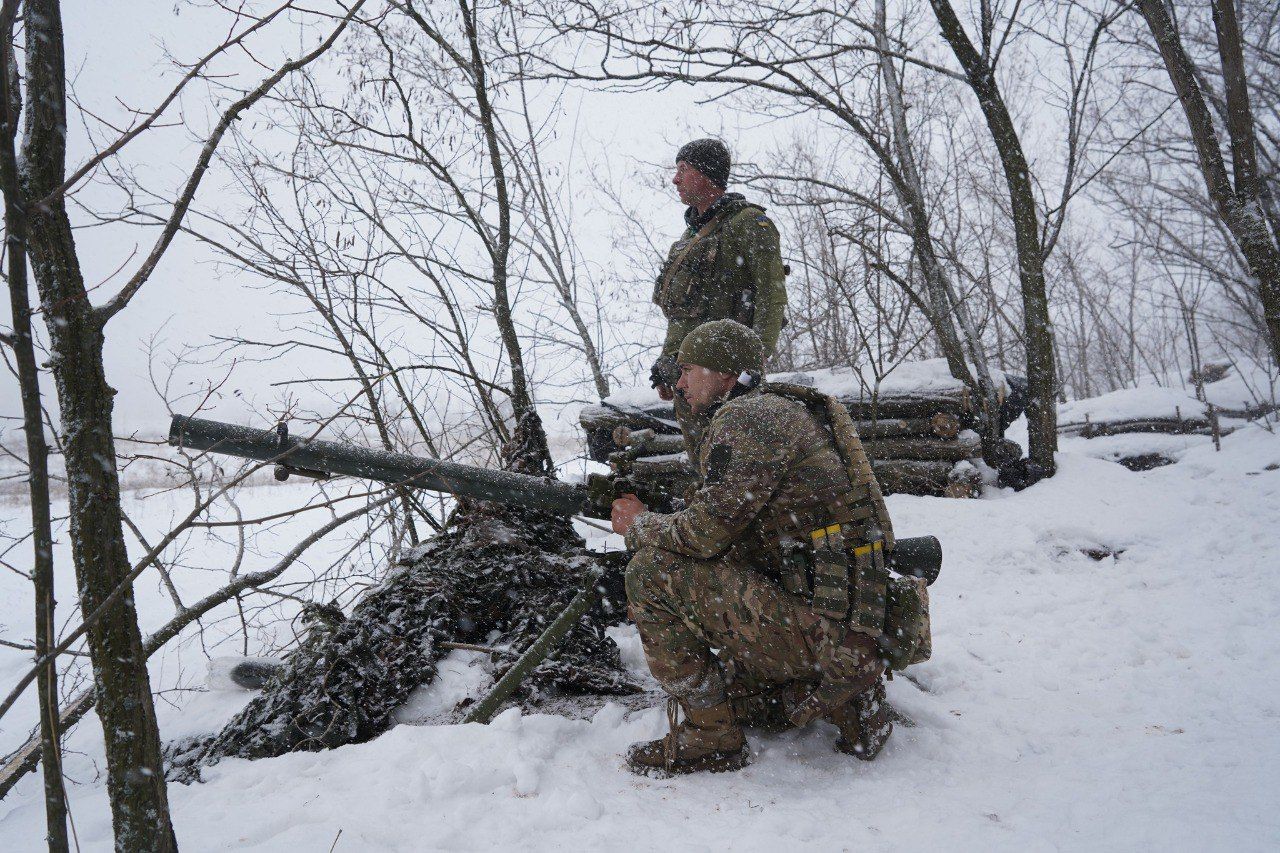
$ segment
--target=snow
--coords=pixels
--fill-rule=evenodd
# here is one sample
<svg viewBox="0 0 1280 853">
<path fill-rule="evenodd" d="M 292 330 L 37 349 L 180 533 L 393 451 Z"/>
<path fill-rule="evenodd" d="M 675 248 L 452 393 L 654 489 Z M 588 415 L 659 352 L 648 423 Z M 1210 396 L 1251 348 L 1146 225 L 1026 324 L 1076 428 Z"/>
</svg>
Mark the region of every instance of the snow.
<svg viewBox="0 0 1280 853">
<path fill-rule="evenodd" d="M 1182 458 L 1192 448 L 1212 445 L 1212 439 L 1209 435 L 1149 433 L 1124 433 L 1112 436 L 1100 436 L 1089 439 L 1078 437 L 1059 437 L 1060 449 L 1097 459 L 1116 461 L 1121 459 L 1154 454 L 1175 462 Z"/>
<path fill-rule="evenodd" d="M 1275 796 L 1280 784 L 1280 574 L 1280 437 L 1252 424 L 1224 438 L 1221 453 L 1202 440 L 1183 447 L 1179 464 L 1140 473 L 1078 453 L 1065 441 L 1057 476 L 1020 493 L 990 488 L 980 501 L 894 496 L 888 500 L 900 533 L 939 535 L 947 558 L 933 591 L 934 658 L 890 683 L 889 700 L 915 724 L 898 728 L 881 758 L 867 765 L 831 751 L 835 731 L 825 724 L 781 735 L 750 734 L 755 762 L 741 773 L 666 780 L 635 778 L 621 766 L 627 744 L 660 735 L 666 724 L 661 708 L 632 712 L 610 703 L 588 720 L 507 711 L 490 725 L 401 725 L 371 743 L 256 762 L 228 760 L 209 770 L 205 784 L 169 787 L 179 840 L 184 850 L 641 850 L 914 849 L 979 850 L 1271 850 L 1280 842 Z M 111 845 L 98 721 L 90 716 L 69 735 L 70 802 L 82 850 L 109 850 Z M 248 700 L 249 693 L 214 690 L 170 695 L 157 708 L 165 737 L 214 729 Z M 452 652 L 440 681 L 416 695 L 408 719 L 441 718 L 460 697 L 479 694 L 489 682 L 482 654 Z M 43 834 L 38 775 L 30 775 L 0 805 L 0 848 L 39 850 Z M 9 574 L 1 619 L 9 626 L 26 625 L 26 592 Z M 645 666 L 633 628 L 613 629 L 629 667 Z M 3 721 L 4 747 L 24 737 L 29 723 L 15 714 Z M 178 665 L 152 667 L 156 688 L 173 687 Z M 144 584 L 139 605 L 152 614 L 164 599 Z M 10 682 L 20 653 L 6 651 L 4 678 Z M 617 539 L 586 527 L 599 546 Z"/>
<path fill-rule="evenodd" d="M 1059 425 L 1084 423 L 1086 417 L 1094 423 L 1136 419 L 1165 418 L 1204 419 L 1208 417 L 1207 404 L 1240 414 L 1261 404 L 1273 404 L 1280 392 L 1279 380 L 1258 369 L 1247 369 L 1247 375 L 1234 368 L 1222 379 L 1203 386 L 1205 401 L 1196 400 L 1194 387 L 1183 387 L 1183 378 L 1176 375 L 1165 375 L 1159 378 L 1147 376 L 1135 388 L 1122 388 L 1096 397 L 1069 401 L 1058 406 Z"/>
<path fill-rule="evenodd" d="M 1059 406 L 1059 421 L 1060 425 L 1082 423 L 1087 418 L 1094 423 L 1147 418 L 1173 418 L 1180 414 L 1183 419 L 1207 418 L 1207 404 L 1197 400 L 1191 390 L 1150 385 L 1135 388 L 1121 389 L 1096 397 L 1068 402 Z"/>
<path fill-rule="evenodd" d="M 958 393 L 964 389 L 963 383 L 951 376 L 945 360 L 940 358 L 901 363 L 889 369 L 879 380 L 879 395 L 883 397 L 945 393 Z M 860 370 L 849 368 L 828 368 L 791 372 L 770 373 L 765 380 L 801 384 L 815 388 L 824 393 L 844 397 L 860 398 L 869 396 L 877 386 L 876 374 L 869 366 Z M 605 402 L 618 406 L 634 406 L 642 408 L 661 405 L 656 391 L 645 384 L 616 388 Z M 1003 375 L 996 371 L 997 381 L 1003 381 Z"/>
<path fill-rule="evenodd" d="M 888 373 L 880 378 L 878 385 L 875 375 L 869 367 L 859 370 L 837 368 L 805 371 L 804 375 L 812 377 L 814 387 L 823 393 L 845 397 L 867 397 L 878 387 L 878 394 L 883 397 L 951 392 L 956 394 L 964 388 L 963 383 L 951 376 L 945 360 L 940 358 L 902 363 L 889 369 Z M 786 374 L 774 377 L 781 381 L 792 381 Z"/>
</svg>

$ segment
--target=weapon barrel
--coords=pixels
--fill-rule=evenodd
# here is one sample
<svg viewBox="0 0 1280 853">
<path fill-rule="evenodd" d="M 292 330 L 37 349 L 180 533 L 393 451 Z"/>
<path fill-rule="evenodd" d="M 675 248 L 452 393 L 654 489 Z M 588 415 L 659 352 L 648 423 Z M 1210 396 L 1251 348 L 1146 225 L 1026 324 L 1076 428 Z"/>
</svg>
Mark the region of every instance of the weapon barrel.
<svg viewBox="0 0 1280 853">
<path fill-rule="evenodd" d="M 191 450 L 212 452 L 265 462 L 275 462 L 291 468 L 349 476 L 483 500 L 524 506 L 564 515 L 575 515 L 589 511 L 584 491 L 570 484 L 503 471 L 495 471 L 449 462 L 331 442 L 280 436 L 275 432 L 185 416 L 173 416 L 168 441 L 170 445 Z"/>
<path fill-rule="evenodd" d="M 942 563 L 942 549 L 939 540 L 933 536 L 921 536 L 898 539 L 889 555 L 888 563 L 890 568 L 899 574 L 923 579 L 930 585 L 938 578 Z"/>
</svg>

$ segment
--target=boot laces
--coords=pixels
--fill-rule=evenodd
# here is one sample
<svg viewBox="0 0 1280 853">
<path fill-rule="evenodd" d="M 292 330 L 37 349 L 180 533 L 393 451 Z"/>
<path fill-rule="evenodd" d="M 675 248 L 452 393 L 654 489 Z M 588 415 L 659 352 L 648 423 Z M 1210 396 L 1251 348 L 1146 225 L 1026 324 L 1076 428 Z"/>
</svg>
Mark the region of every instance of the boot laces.
<svg viewBox="0 0 1280 853">
<path fill-rule="evenodd" d="M 669 730 L 663 741 L 663 757 L 665 769 L 670 772 L 675 768 L 678 756 L 678 727 L 680 707 L 678 701 L 673 697 L 668 696 L 666 706 L 666 712 Z"/>
</svg>

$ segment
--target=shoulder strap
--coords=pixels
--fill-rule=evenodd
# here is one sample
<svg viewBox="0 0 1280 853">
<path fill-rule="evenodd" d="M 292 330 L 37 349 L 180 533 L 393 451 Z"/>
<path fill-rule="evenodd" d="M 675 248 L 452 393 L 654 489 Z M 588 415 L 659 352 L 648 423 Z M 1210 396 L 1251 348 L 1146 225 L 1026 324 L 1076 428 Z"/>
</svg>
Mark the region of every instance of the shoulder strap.
<svg viewBox="0 0 1280 853">
<path fill-rule="evenodd" d="M 746 203 L 727 207 L 702 226 L 690 239 L 676 256 L 667 264 L 665 273 L 659 285 L 660 290 L 665 290 L 670 283 L 670 280 L 694 247 L 720 229 L 737 214 L 745 210 L 752 209 L 759 210 L 762 214 L 765 210 L 757 205 Z"/>
<path fill-rule="evenodd" d="M 763 384 L 760 388 L 761 393 L 775 393 L 803 403 L 825 418 L 830 427 L 838 453 L 844 462 L 852 484 L 854 488 L 865 487 L 874 510 L 875 520 L 885 536 L 885 548 L 892 548 L 894 540 L 892 525 L 883 496 L 857 432 L 856 427 L 847 409 L 836 397 L 825 394 L 815 388 L 791 383 L 772 382 Z"/>
</svg>

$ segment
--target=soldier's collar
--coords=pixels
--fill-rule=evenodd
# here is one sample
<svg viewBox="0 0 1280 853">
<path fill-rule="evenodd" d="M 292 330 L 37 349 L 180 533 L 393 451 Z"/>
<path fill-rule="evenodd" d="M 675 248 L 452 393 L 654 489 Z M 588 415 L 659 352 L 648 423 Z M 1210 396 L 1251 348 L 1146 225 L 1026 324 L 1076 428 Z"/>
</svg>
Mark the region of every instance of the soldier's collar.
<svg viewBox="0 0 1280 853">
<path fill-rule="evenodd" d="M 684 213 L 685 224 L 690 227 L 701 227 L 718 215 L 727 208 L 745 200 L 744 196 L 740 193 L 734 192 L 726 192 L 704 212 L 700 214 L 695 207 L 689 206 Z"/>
<path fill-rule="evenodd" d="M 726 403 L 759 390 L 758 386 L 749 388 L 741 384 L 735 384 L 726 394 L 723 398 L 718 401 L 711 404 L 706 411 L 706 417 L 709 421 Z"/>
</svg>

